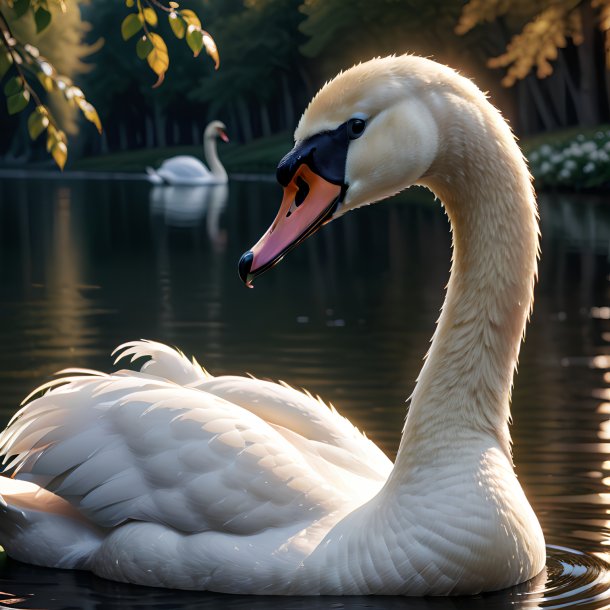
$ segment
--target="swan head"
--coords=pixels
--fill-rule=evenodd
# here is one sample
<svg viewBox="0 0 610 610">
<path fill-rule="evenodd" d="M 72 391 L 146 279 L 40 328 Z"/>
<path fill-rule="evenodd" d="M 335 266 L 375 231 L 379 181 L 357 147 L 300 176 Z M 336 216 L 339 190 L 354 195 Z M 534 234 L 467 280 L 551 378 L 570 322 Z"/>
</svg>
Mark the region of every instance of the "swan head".
<svg viewBox="0 0 610 610">
<path fill-rule="evenodd" d="M 204 141 L 208 139 L 214 139 L 219 137 L 221 139 L 225 142 L 230 141 L 226 133 L 226 127 L 224 123 L 218 120 L 214 120 L 208 124 L 204 132 Z"/>
<path fill-rule="evenodd" d="M 341 73 L 319 91 L 306 109 L 296 129 L 294 147 L 280 162 L 277 169 L 277 179 L 284 191 L 280 209 L 271 226 L 253 248 L 242 256 L 239 265 L 240 278 L 249 286 L 254 278 L 280 261 L 286 253 L 325 224 L 352 209 L 383 199 L 419 182 L 432 166 L 439 149 L 439 127 L 433 108 L 432 92 L 443 72 L 457 76 L 453 71 L 429 60 L 413 56 L 402 56 L 370 60 Z"/>
</svg>

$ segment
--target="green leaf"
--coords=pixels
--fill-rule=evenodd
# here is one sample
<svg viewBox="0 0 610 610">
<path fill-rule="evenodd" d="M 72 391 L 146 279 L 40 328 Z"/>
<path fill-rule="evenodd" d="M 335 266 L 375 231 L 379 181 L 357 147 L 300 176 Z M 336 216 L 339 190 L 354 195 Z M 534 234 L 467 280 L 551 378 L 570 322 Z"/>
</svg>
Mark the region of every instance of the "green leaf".
<svg viewBox="0 0 610 610">
<path fill-rule="evenodd" d="M 168 17 L 171 28 L 175 36 L 179 39 L 184 38 L 186 30 L 186 25 L 182 18 L 175 12 L 171 12 Z"/>
<path fill-rule="evenodd" d="M 30 0 L 14 0 L 13 5 L 13 9 L 17 18 L 22 17 L 29 10 L 30 6 Z"/>
<path fill-rule="evenodd" d="M 199 55 L 200 52 L 203 47 L 203 34 L 201 30 L 192 25 L 188 25 L 186 36 L 186 41 L 191 50 L 192 50 L 195 57 Z"/>
<path fill-rule="evenodd" d="M 144 60 L 153 49 L 153 45 L 146 36 L 142 36 L 138 41 L 136 45 L 136 51 L 138 58 Z"/>
<path fill-rule="evenodd" d="M 158 22 L 158 18 L 156 12 L 151 8 L 144 8 L 143 11 L 144 18 L 147 23 L 154 27 L 156 26 Z"/>
<path fill-rule="evenodd" d="M 5 95 L 8 96 L 14 95 L 20 92 L 24 87 L 24 82 L 21 76 L 15 76 L 8 81 L 5 85 L 4 90 Z"/>
<path fill-rule="evenodd" d="M 49 120 L 44 107 L 38 106 L 35 111 L 31 113 L 28 119 L 28 130 L 32 140 L 36 140 L 45 130 L 49 124 Z"/>
<path fill-rule="evenodd" d="M 42 7 L 39 7 L 35 12 L 34 17 L 36 28 L 37 33 L 41 32 L 47 28 L 51 22 L 52 15 L 49 11 Z"/>
<path fill-rule="evenodd" d="M 138 14 L 132 13 L 125 18 L 122 23 L 121 28 L 121 32 L 123 40 L 127 40 L 137 33 L 142 27 L 142 22 L 141 22 Z"/>
<path fill-rule="evenodd" d="M 153 48 L 147 57 L 147 61 L 150 67 L 158 76 L 158 80 L 153 87 L 157 87 L 161 85 L 164 79 L 165 74 L 169 66 L 169 57 L 166 45 L 162 37 L 154 33 L 150 33 L 149 38 L 153 46 Z"/>
<path fill-rule="evenodd" d="M 201 28 L 201 23 L 199 19 L 195 13 L 191 10 L 187 9 L 184 9 L 179 12 L 181 16 L 188 25 L 192 25 L 197 28 Z"/>
<path fill-rule="evenodd" d="M 25 89 L 15 94 L 8 96 L 7 99 L 7 105 L 8 113 L 12 115 L 16 114 L 23 110 L 28 104 L 30 99 L 30 95 L 29 91 Z"/>
<path fill-rule="evenodd" d="M 13 58 L 11 53 L 7 52 L 5 53 L 0 53 L 0 80 L 4 76 L 13 63 Z"/>
</svg>

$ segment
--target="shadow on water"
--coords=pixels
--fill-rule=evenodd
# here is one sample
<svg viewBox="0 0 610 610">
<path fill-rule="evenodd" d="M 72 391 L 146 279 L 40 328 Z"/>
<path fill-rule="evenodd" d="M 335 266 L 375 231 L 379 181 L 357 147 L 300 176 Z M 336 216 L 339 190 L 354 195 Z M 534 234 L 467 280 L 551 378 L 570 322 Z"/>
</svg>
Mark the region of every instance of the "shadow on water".
<svg viewBox="0 0 610 610">
<path fill-rule="evenodd" d="M 162 340 L 192 354 L 214 374 L 250 372 L 257 376 L 278 378 L 323 396 L 394 457 L 405 413 L 405 398 L 410 394 L 437 317 L 449 271 L 450 239 L 447 222 L 440 208 L 422 195 L 422 202 L 396 202 L 367 208 L 333 223 L 289 255 L 291 259 L 257 280 L 256 290 L 245 290 L 236 275 L 238 256 L 256 241 L 274 217 L 282 193 L 271 183 L 233 183 L 226 187 L 151 187 L 147 184 L 6 180 L 0 183 L 0 421 L 3 426 L 26 394 L 56 371 L 69 366 L 110 370 L 110 350 L 123 341 L 141 337 Z M 18 608 L 204 608 L 208 607 L 297 608 L 606 608 L 609 602 L 610 490 L 610 295 L 609 286 L 610 206 L 601 199 L 556 195 L 541 195 L 542 255 L 535 310 L 522 353 L 513 398 L 513 441 L 518 475 L 543 525 L 548 545 L 547 573 L 533 582 L 497 593 L 461 599 L 344 598 L 277 598 L 228 596 L 149 589 L 108 582 L 87 574 L 37 568 L 6 560 L 0 568 L 0 605 Z"/>
</svg>

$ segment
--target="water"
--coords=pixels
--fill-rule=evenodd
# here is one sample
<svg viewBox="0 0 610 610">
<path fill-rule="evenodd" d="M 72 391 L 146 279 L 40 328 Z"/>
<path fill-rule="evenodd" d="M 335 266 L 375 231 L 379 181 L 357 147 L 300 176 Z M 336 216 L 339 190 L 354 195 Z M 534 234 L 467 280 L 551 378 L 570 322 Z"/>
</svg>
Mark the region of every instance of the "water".
<svg viewBox="0 0 610 610">
<path fill-rule="evenodd" d="M 121 342 L 142 337 L 164 341 L 192 354 L 214 374 L 249 372 L 257 376 L 284 380 L 325 397 L 394 458 L 405 413 L 405 398 L 410 394 L 441 305 L 449 268 L 450 238 L 443 211 L 421 192 L 418 201 L 394 201 L 360 210 L 329 226 L 289 255 L 277 268 L 257 280 L 255 290 L 244 289 L 236 274 L 238 256 L 253 244 L 274 217 L 281 195 L 274 183 L 231 183 L 228 190 L 156 189 L 140 183 L 3 180 L 0 187 L 0 424 L 4 425 L 24 396 L 56 371 L 69 366 L 111 369 L 110 351 Z M 196 607 L 259 608 L 602 608 L 610 606 L 610 296 L 609 291 L 610 207 L 602 200 L 554 195 L 540 198 L 543 250 L 534 316 L 528 330 L 514 393 L 512 430 L 518 475 L 543 525 L 548 545 L 547 573 L 534 582 L 502 592 L 465 599 L 324 598 L 277 600 L 146 589 L 107 582 L 87 574 L 34 568 L 7 559 L 0 568 L 0 605 L 18 608 Z"/>
</svg>

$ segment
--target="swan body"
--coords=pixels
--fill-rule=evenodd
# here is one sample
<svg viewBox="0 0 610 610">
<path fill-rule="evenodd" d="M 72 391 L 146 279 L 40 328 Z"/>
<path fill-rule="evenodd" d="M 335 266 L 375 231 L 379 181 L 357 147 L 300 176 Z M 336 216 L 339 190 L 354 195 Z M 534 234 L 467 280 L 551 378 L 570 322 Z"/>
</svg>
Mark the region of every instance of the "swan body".
<svg viewBox="0 0 610 610">
<path fill-rule="evenodd" d="M 204 154 L 210 169 L 196 157 L 184 155 L 176 156 L 164 161 L 158 169 L 147 167 L 147 172 L 150 182 L 157 184 L 165 184 L 191 186 L 221 184 L 227 183 L 228 179 L 226 171 L 218 157 L 216 145 L 216 140 L 219 136 L 224 142 L 228 141 L 225 131 L 225 125 L 219 121 L 212 121 L 206 128 L 204 134 Z"/>
<path fill-rule="evenodd" d="M 47 393 L 25 403 L 0 437 L 0 452 L 7 457 L 6 477 L 0 477 L 0 543 L 16 559 L 48 566 L 85 569 L 107 578 L 146 585 L 247 594 L 342 595 L 366 594 L 429 595 L 470 594 L 504 588 L 531 579 L 545 568 L 545 547 L 541 528 L 513 470 L 508 427 L 511 384 L 524 328 L 531 307 L 538 252 L 537 211 L 527 168 L 507 124 L 471 81 L 428 59 L 405 56 L 373 60 L 353 67 L 325 85 L 308 106 L 295 133 L 295 147 L 277 167 L 285 198 L 267 234 L 240 260 L 239 273 L 248 285 L 318 227 L 352 209 L 419 183 L 430 187 L 442 200 L 452 225 L 454 254 L 446 298 L 427 359 L 416 383 L 395 464 L 333 409 L 291 387 L 243 377 L 214 377 L 176 351 L 157 343 L 135 342 L 119 347 L 119 358 L 147 358 L 139 372 L 121 371 L 111 374 L 74 370 L 40 388 Z"/>
</svg>

